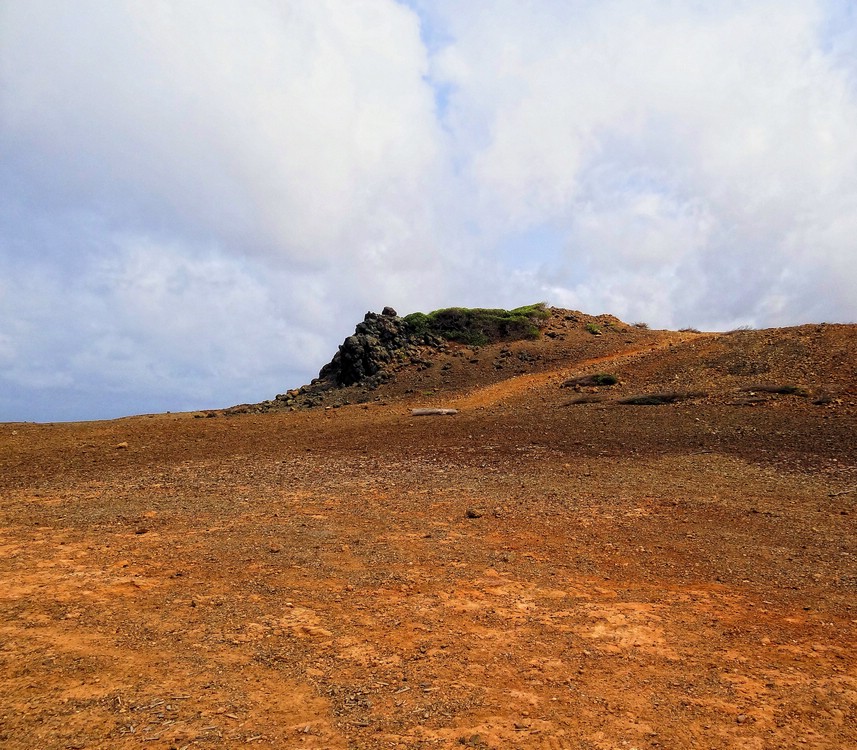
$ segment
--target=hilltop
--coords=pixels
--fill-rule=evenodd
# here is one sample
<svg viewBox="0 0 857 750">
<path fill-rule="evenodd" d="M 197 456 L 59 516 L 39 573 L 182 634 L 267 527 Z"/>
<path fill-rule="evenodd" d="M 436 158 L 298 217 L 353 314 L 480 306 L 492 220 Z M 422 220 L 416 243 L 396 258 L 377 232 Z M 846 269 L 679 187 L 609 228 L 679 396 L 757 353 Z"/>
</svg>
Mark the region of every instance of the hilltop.
<svg viewBox="0 0 857 750">
<path fill-rule="evenodd" d="M 857 372 L 853 361 L 857 325 L 817 324 L 789 328 L 703 333 L 689 328 L 683 331 L 651 330 L 646 324 L 628 324 L 611 315 L 593 315 L 537 304 L 511 310 L 452 308 L 400 317 L 389 307 L 380 314 L 369 312 L 312 382 L 259 404 L 233 407 L 231 413 L 342 406 L 418 396 L 451 396 L 506 381 L 513 390 L 519 376 L 534 376 L 546 384 L 570 387 L 566 401 L 576 392 L 578 403 L 617 403 L 640 396 L 641 403 L 688 401 L 745 406 L 789 402 L 849 410 L 855 406 Z M 585 380 L 603 370 L 614 378 L 607 388 Z"/>
<path fill-rule="evenodd" d="M 391 308 L 366 315 L 313 382 L 257 404 L 188 414 L 147 415 L 102 423 L 0 425 L 0 744 L 11 749 L 232 747 L 522 749 L 857 747 L 857 454 L 857 326 L 825 324 L 727 333 L 652 330 L 607 316 L 533 305 L 513 311 L 454 309 L 399 317 Z M 419 408 L 455 411 L 452 416 L 414 416 Z"/>
</svg>

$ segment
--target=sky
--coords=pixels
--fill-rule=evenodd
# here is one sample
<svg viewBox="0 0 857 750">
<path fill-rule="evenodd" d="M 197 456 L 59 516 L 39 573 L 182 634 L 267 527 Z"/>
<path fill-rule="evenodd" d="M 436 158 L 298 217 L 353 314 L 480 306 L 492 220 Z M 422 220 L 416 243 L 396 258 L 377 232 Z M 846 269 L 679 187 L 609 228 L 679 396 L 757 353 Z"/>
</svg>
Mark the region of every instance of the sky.
<svg viewBox="0 0 857 750">
<path fill-rule="evenodd" d="M 511 307 L 538 302 L 665 328 L 695 327 L 706 330 L 857 321 L 857 3 L 843 0 L 287 0 L 0 0 L 0 421 L 63 421 L 210 408 L 260 401 L 310 381 L 366 312 L 390 305 L 403 314 L 449 306 Z"/>
</svg>

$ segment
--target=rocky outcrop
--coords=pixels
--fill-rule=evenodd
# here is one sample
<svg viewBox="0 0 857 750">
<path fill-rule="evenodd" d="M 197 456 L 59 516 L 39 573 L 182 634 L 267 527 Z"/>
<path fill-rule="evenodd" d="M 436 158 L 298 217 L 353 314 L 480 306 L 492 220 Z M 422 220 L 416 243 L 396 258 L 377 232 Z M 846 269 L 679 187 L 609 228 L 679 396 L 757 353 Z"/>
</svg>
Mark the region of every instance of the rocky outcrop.
<svg viewBox="0 0 857 750">
<path fill-rule="evenodd" d="M 369 312 L 365 315 L 364 320 L 356 326 L 354 334 L 346 338 L 331 361 L 322 368 L 319 374 L 319 379 L 333 382 L 339 386 L 348 386 L 362 381 L 378 373 L 388 365 L 396 354 L 403 351 L 408 345 L 405 322 L 390 308 L 385 308 L 384 312 L 380 314 Z"/>
<path fill-rule="evenodd" d="M 369 394 L 381 385 L 394 379 L 397 371 L 409 365 L 423 370 L 432 366 L 435 354 L 457 344 L 480 345 L 485 343 L 534 337 L 541 320 L 549 315 L 542 304 L 510 311 L 500 310 L 450 308 L 427 314 L 414 313 L 403 318 L 392 307 L 384 307 L 382 313 L 368 312 L 352 334 L 345 339 L 331 361 L 323 367 L 311 383 L 278 395 L 272 400 L 253 405 L 241 405 L 232 409 L 235 413 L 262 412 L 274 409 L 295 409 L 365 403 L 371 399 Z"/>
<path fill-rule="evenodd" d="M 419 358 L 421 346 L 443 346 L 444 340 L 432 334 L 417 333 L 407 321 L 397 315 L 396 311 L 386 306 L 381 314 L 367 312 L 363 321 L 356 326 L 355 333 L 345 340 L 331 361 L 321 369 L 318 380 L 332 382 L 341 387 L 363 383 L 387 372 L 392 365 L 401 364 Z"/>
<path fill-rule="evenodd" d="M 261 403 L 252 408 L 256 411 L 265 411 L 272 408 L 309 408 L 327 403 L 325 396 L 332 390 L 342 394 L 335 402 L 350 403 L 349 399 L 354 398 L 361 402 L 368 400 L 367 394 L 394 377 L 394 370 L 405 364 L 429 365 L 425 360 L 427 349 L 443 348 L 447 342 L 436 334 L 419 330 L 390 307 L 385 307 L 381 313 L 367 312 L 362 322 L 357 325 L 353 334 L 345 339 L 331 361 L 322 368 L 318 376 L 309 384 L 276 396 L 275 400 Z M 354 385 L 359 392 L 350 393 Z"/>
</svg>

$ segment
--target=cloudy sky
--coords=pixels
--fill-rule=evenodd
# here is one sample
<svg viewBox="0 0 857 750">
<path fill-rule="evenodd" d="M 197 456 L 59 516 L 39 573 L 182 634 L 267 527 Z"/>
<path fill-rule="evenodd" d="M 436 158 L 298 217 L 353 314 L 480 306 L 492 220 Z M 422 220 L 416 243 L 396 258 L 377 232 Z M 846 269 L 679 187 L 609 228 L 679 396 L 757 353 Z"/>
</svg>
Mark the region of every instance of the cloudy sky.
<svg viewBox="0 0 857 750">
<path fill-rule="evenodd" d="M 269 398 L 314 376 L 365 312 L 391 305 L 401 313 L 453 305 L 507 307 L 540 301 L 658 327 L 720 329 L 857 320 L 857 6 L 850 0 L 77 0 L 0 0 L 0 421 L 89 419 L 224 406 Z"/>
</svg>

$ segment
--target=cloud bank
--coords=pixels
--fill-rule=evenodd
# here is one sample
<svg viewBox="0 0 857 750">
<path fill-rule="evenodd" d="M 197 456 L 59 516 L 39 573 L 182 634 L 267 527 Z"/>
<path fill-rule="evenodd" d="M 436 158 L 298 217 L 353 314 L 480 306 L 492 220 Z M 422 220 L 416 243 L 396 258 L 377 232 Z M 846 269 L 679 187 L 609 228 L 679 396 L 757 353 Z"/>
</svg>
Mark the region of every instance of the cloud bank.
<svg viewBox="0 0 857 750">
<path fill-rule="evenodd" d="M 360 0 L 148 1 L 2 0 L 0 15 L 0 419 L 74 419 L 253 402 L 309 380 L 364 311 L 390 304 L 403 312 L 454 304 L 504 306 L 540 301 L 662 326 L 714 328 L 857 319 L 857 14 L 849 2 L 781 2 L 666 3 L 653 0 L 494 2 Z"/>
</svg>

